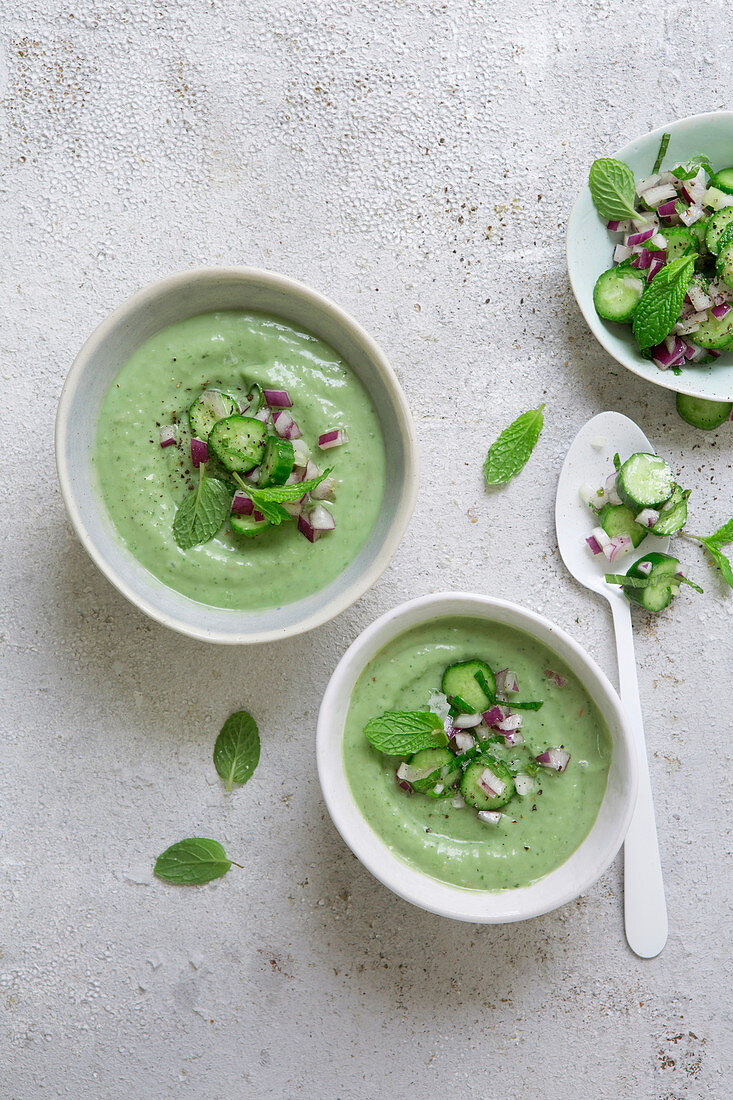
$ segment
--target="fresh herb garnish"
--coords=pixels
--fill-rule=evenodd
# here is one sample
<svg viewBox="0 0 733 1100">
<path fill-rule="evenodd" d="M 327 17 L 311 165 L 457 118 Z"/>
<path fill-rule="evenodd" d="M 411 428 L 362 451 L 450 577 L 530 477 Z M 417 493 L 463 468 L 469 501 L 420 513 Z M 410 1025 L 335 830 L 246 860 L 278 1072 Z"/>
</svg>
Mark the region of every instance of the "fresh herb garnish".
<svg viewBox="0 0 733 1100">
<path fill-rule="evenodd" d="M 462 714 L 471 714 L 475 713 L 474 708 L 464 699 L 458 694 L 455 694 L 450 697 L 450 713 L 451 717 L 456 717 Z"/>
<path fill-rule="evenodd" d="M 448 738 L 445 732 L 442 721 L 436 713 L 422 711 L 390 711 L 369 720 L 364 730 L 367 740 L 377 749 L 385 754 L 407 756 L 428 748 L 442 748 L 448 744 Z"/>
<path fill-rule="evenodd" d="M 492 704 L 496 702 L 496 693 L 492 686 L 489 683 L 484 673 L 480 669 L 474 673 L 474 678 L 477 682 L 479 686 Z"/>
<path fill-rule="evenodd" d="M 625 575 L 609 574 L 605 574 L 605 580 L 610 584 L 617 584 L 625 586 L 623 587 L 639 588 L 639 589 L 648 587 L 652 582 L 651 577 L 630 577 Z"/>
<path fill-rule="evenodd" d="M 722 552 L 720 547 L 733 542 L 733 519 L 731 519 L 710 536 L 705 537 L 685 533 L 685 537 L 694 539 L 702 544 L 716 563 L 725 581 L 729 586 L 733 587 L 733 571 L 730 560 Z"/>
<path fill-rule="evenodd" d="M 589 174 L 589 186 L 594 204 L 599 214 L 607 220 L 622 220 L 630 217 L 637 219 L 644 217 L 635 208 L 635 180 L 633 171 L 624 163 L 613 158 L 601 158 L 594 161 Z"/>
<path fill-rule="evenodd" d="M 697 175 L 701 166 L 705 169 L 708 175 L 712 175 L 712 167 L 709 158 L 704 154 L 698 154 L 672 168 L 670 173 L 680 180 L 684 181 L 692 179 Z"/>
<path fill-rule="evenodd" d="M 260 755 L 260 742 L 257 725 L 251 715 L 244 710 L 232 714 L 225 722 L 216 740 L 213 752 L 213 759 L 218 775 L 226 781 L 226 790 L 231 792 L 233 782 L 240 785 L 246 783 L 253 773 L 259 761 Z"/>
<path fill-rule="evenodd" d="M 542 411 L 546 405 L 542 404 L 538 409 L 525 412 L 502 431 L 498 438 L 490 447 L 484 464 L 483 470 L 487 485 L 505 484 L 520 472 L 528 460 L 538 440 L 543 427 L 543 418 Z"/>
<path fill-rule="evenodd" d="M 659 171 L 664 158 L 666 154 L 670 139 L 670 134 L 665 132 L 662 136 L 658 153 L 652 171 L 652 175 L 656 175 Z"/>
<path fill-rule="evenodd" d="M 234 862 L 228 859 L 220 842 L 205 838 L 188 838 L 172 845 L 157 858 L 154 868 L 156 876 L 168 882 L 178 885 L 197 885 L 206 883 L 225 874 Z"/>
<path fill-rule="evenodd" d="M 316 477 L 292 485 L 274 486 L 259 488 L 245 482 L 236 474 L 232 474 L 240 487 L 252 500 L 255 510 L 260 512 L 274 525 L 278 525 L 292 518 L 286 510 L 280 505 L 296 501 L 316 487 L 332 472 L 333 467 L 327 469 Z"/>
<path fill-rule="evenodd" d="M 616 452 L 613 457 L 613 464 L 617 473 L 620 469 L 622 464 L 620 458 L 619 452 Z M 603 494 L 603 488 L 598 492 Z"/>
<path fill-rule="evenodd" d="M 651 283 L 647 283 L 633 317 L 633 332 L 641 349 L 658 345 L 671 331 L 679 315 L 694 270 L 695 255 L 679 257 L 661 269 Z"/>
<path fill-rule="evenodd" d="M 224 482 L 206 475 L 204 464 L 199 465 L 199 482 L 194 492 L 189 492 L 178 507 L 173 521 L 173 536 L 178 546 L 184 550 L 208 541 L 217 534 L 229 514 L 231 505 L 231 494 Z"/>
<path fill-rule="evenodd" d="M 511 709 L 537 711 L 542 707 L 544 701 L 529 701 L 525 702 L 515 701 L 500 705 L 505 705 Z"/>
</svg>

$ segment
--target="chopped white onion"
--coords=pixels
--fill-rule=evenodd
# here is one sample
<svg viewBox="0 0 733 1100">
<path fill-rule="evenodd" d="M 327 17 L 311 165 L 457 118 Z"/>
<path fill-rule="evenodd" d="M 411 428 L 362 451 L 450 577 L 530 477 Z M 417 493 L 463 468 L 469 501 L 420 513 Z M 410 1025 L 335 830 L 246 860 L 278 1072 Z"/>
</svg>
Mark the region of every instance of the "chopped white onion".
<svg viewBox="0 0 733 1100">
<path fill-rule="evenodd" d="M 520 774 L 516 776 L 514 781 L 517 794 L 524 797 L 534 791 L 535 787 L 535 781 L 533 777 L 525 774 Z"/>
<path fill-rule="evenodd" d="M 636 522 L 644 527 L 651 528 L 658 522 L 660 513 L 656 510 L 652 508 L 644 508 L 636 517 Z"/>
<path fill-rule="evenodd" d="M 594 450 L 599 451 L 603 450 L 607 445 L 607 437 L 600 435 L 596 435 L 590 439 L 590 445 Z"/>
<path fill-rule="evenodd" d="M 629 258 L 633 254 L 632 249 L 620 242 L 615 245 L 615 247 L 612 258 L 615 263 L 620 263 Z"/>
<path fill-rule="evenodd" d="M 493 811 L 481 810 L 477 815 L 479 820 L 483 823 L 493 825 L 498 825 L 501 821 L 503 814 L 497 811 Z"/>
<path fill-rule="evenodd" d="M 599 500 L 598 492 L 593 486 L 586 482 L 579 487 L 579 495 L 584 504 L 591 505 L 595 503 Z"/>
<path fill-rule="evenodd" d="M 454 727 L 461 730 L 474 728 L 480 724 L 482 720 L 482 714 L 479 712 L 471 714 L 460 714 L 453 719 L 453 723 Z"/>
<path fill-rule="evenodd" d="M 476 742 L 474 737 L 470 733 L 462 732 L 457 732 L 452 736 L 456 746 L 460 752 L 464 752 L 468 751 L 475 746 Z"/>
<path fill-rule="evenodd" d="M 482 790 L 490 797 L 497 797 L 501 795 L 507 784 L 493 773 L 489 768 L 485 768 L 482 772 L 477 781 Z"/>
</svg>

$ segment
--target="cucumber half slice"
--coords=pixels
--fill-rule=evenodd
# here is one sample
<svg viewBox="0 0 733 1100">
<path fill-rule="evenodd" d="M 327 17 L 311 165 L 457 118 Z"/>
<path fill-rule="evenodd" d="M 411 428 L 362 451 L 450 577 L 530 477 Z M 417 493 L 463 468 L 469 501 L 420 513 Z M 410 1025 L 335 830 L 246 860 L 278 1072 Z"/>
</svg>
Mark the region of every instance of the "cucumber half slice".
<svg viewBox="0 0 733 1100">
<path fill-rule="evenodd" d="M 616 482 L 617 491 L 622 500 L 632 511 L 635 515 L 646 508 L 657 508 L 668 500 L 672 494 L 675 485 L 673 473 L 668 463 L 656 455 L 647 453 L 638 453 L 633 455 L 623 463 L 617 475 Z"/>
<path fill-rule="evenodd" d="M 708 251 L 717 255 L 719 248 L 719 241 L 725 229 L 733 223 L 733 206 L 718 211 L 714 216 L 710 218 L 706 235 L 706 244 Z"/>
<path fill-rule="evenodd" d="M 627 570 L 626 576 L 632 578 L 648 577 L 650 583 L 644 588 L 623 587 L 624 592 L 630 601 L 644 607 L 647 611 L 658 612 L 667 607 L 680 588 L 680 582 L 676 575 L 680 565 L 678 559 L 664 553 L 652 552 L 641 558 Z M 651 563 L 651 569 L 648 573 L 638 568 L 641 563 Z"/>
<path fill-rule="evenodd" d="M 213 389 L 205 389 L 189 407 L 189 424 L 192 435 L 197 438 L 206 441 L 215 424 L 219 421 L 239 411 L 237 400 L 229 394 Z"/>
<path fill-rule="evenodd" d="M 446 748 L 422 750 L 412 756 L 409 762 L 409 766 L 422 770 L 431 769 L 424 779 L 411 780 L 411 784 L 416 790 L 433 798 L 443 798 L 451 795 L 462 774 L 461 768 L 452 752 Z"/>
<path fill-rule="evenodd" d="M 733 308 L 725 316 L 717 320 L 708 309 L 707 317 L 691 335 L 690 340 L 703 348 L 714 349 L 725 349 L 733 339 Z"/>
<path fill-rule="evenodd" d="M 293 443 L 290 441 L 271 436 L 267 440 L 261 467 L 261 473 L 259 483 L 262 487 L 284 485 L 293 470 L 295 453 Z"/>
<path fill-rule="evenodd" d="M 270 526 L 269 521 L 259 513 L 253 513 L 252 515 L 236 514 L 231 514 L 229 518 L 231 527 L 237 534 L 249 537 L 258 535 L 265 529 Z"/>
<path fill-rule="evenodd" d="M 730 419 L 733 412 L 733 402 L 719 402 L 677 393 L 676 398 L 676 406 L 679 416 L 689 424 L 702 430 L 713 430 Z"/>
<path fill-rule="evenodd" d="M 611 538 L 623 535 L 630 537 L 634 548 L 638 546 L 648 533 L 648 529 L 636 522 L 634 513 L 624 505 L 616 505 L 608 504 L 603 507 L 598 517 L 601 526 Z"/>
<path fill-rule="evenodd" d="M 496 683 L 494 675 L 489 665 L 478 659 L 452 664 L 444 672 L 441 689 L 449 700 L 456 698 L 467 705 L 471 713 L 484 712 L 496 698 Z"/>
<path fill-rule="evenodd" d="M 733 194 L 733 167 L 729 167 L 723 169 L 716 173 L 710 178 L 709 185 L 727 194 Z"/>
<path fill-rule="evenodd" d="M 257 419 L 235 414 L 218 421 L 210 432 L 208 443 L 215 455 L 227 470 L 240 473 L 245 473 L 261 463 L 264 454 L 267 432 L 265 425 Z"/>
</svg>

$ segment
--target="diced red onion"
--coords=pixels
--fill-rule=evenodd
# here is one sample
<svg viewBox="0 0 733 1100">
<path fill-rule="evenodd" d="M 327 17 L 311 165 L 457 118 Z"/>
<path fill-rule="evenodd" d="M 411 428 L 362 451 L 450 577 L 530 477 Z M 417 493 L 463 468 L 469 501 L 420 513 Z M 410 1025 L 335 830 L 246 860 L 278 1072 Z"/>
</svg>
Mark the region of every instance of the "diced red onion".
<svg viewBox="0 0 733 1100">
<path fill-rule="evenodd" d="M 658 511 L 652 508 L 644 508 L 635 518 L 636 523 L 644 527 L 651 528 L 658 522 L 660 514 Z"/>
<path fill-rule="evenodd" d="M 254 508 L 253 500 L 243 491 L 237 488 L 233 496 L 231 504 L 231 512 L 235 514 L 247 515 L 252 515 Z"/>
<path fill-rule="evenodd" d="M 685 345 L 684 357 L 687 361 L 696 362 L 701 360 L 705 357 L 707 353 L 706 349 L 693 344 L 688 341 L 684 341 Z"/>
<path fill-rule="evenodd" d="M 494 725 L 497 730 L 509 732 L 517 730 L 522 726 L 523 722 L 522 716 L 518 714 L 509 714 L 498 722 L 497 721 Z"/>
<path fill-rule="evenodd" d="M 518 681 L 515 673 L 508 668 L 498 671 L 495 676 L 497 691 L 503 695 L 509 693 L 517 693 L 519 689 Z"/>
<path fill-rule="evenodd" d="M 523 797 L 527 795 L 535 789 L 535 780 L 531 775 L 520 774 L 515 777 L 514 782 L 517 794 Z"/>
<path fill-rule="evenodd" d="M 268 424 L 272 422 L 272 415 L 270 409 L 267 407 L 262 407 L 254 414 L 252 418 L 258 420 L 263 423 Z"/>
<path fill-rule="evenodd" d="M 654 278 L 665 265 L 667 260 L 661 254 L 656 252 L 651 254 L 651 258 L 647 275 L 647 282 L 651 282 Z"/>
<path fill-rule="evenodd" d="M 629 258 L 632 254 L 631 248 L 619 242 L 615 246 L 612 259 L 616 263 L 620 263 Z"/>
<path fill-rule="evenodd" d="M 501 822 L 503 815 L 501 812 L 497 811 L 482 810 L 477 813 L 478 818 L 482 823 L 496 826 Z"/>
<path fill-rule="evenodd" d="M 298 517 L 298 530 L 313 543 L 320 537 L 323 532 L 335 529 L 335 521 L 333 515 L 322 504 L 318 504 L 306 512 L 301 511 Z"/>
<path fill-rule="evenodd" d="M 198 468 L 201 463 L 206 463 L 209 459 L 209 453 L 207 443 L 200 439 L 193 437 L 190 444 L 191 459 L 194 467 Z"/>
<path fill-rule="evenodd" d="M 658 209 L 659 203 L 664 203 L 676 197 L 676 189 L 670 184 L 659 184 L 661 185 L 650 187 L 644 190 L 643 195 L 644 200 L 650 207 Z"/>
<path fill-rule="evenodd" d="M 631 263 L 633 267 L 640 270 L 648 269 L 650 265 L 653 252 L 641 246 Z"/>
<path fill-rule="evenodd" d="M 664 341 L 651 349 L 651 356 L 656 365 L 661 369 L 666 369 L 672 366 L 680 365 L 684 358 L 684 347 L 681 340 L 678 340 L 671 351 Z"/>
<path fill-rule="evenodd" d="M 607 222 L 607 227 L 610 232 L 627 232 L 630 228 L 630 222 L 627 218 L 623 220 L 611 220 Z"/>
<path fill-rule="evenodd" d="M 177 442 L 177 429 L 175 425 L 167 425 L 160 428 L 159 439 L 161 448 L 165 448 Z"/>
<path fill-rule="evenodd" d="M 657 207 L 657 214 L 663 217 L 670 217 L 676 214 L 676 197 L 661 204 Z"/>
<path fill-rule="evenodd" d="M 267 405 L 273 408 L 288 408 L 292 407 L 292 402 L 288 393 L 286 390 L 263 389 L 263 395 Z"/>
<path fill-rule="evenodd" d="M 604 548 L 604 554 L 611 563 L 631 550 L 633 545 L 631 538 L 625 535 L 611 537 L 611 546 Z"/>
<path fill-rule="evenodd" d="M 497 722 L 503 720 L 504 716 L 503 710 L 498 706 L 493 706 L 483 713 L 482 717 L 485 724 L 490 728 L 495 726 Z"/>
<path fill-rule="evenodd" d="M 685 210 L 680 212 L 679 216 L 681 221 L 684 225 L 689 227 L 701 219 L 705 217 L 705 212 L 702 206 L 697 203 L 694 203 Z"/>
<path fill-rule="evenodd" d="M 311 497 L 316 500 L 323 500 L 332 498 L 336 485 L 336 479 L 330 475 L 321 482 L 310 491 Z"/>
<path fill-rule="evenodd" d="M 297 501 L 289 502 L 283 502 L 281 506 L 294 518 L 298 518 L 303 510 L 308 495 L 305 495 Z"/>
<path fill-rule="evenodd" d="M 599 545 L 602 551 L 609 546 L 611 541 L 610 537 L 602 527 L 595 527 L 591 533 L 591 535 Z"/>
<path fill-rule="evenodd" d="M 713 306 L 711 310 L 712 315 L 718 320 L 722 319 L 730 311 L 731 307 L 729 303 L 721 303 L 721 304 Z"/>
<path fill-rule="evenodd" d="M 342 445 L 348 441 L 348 437 L 345 429 L 332 429 L 320 435 L 318 439 L 318 447 L 323 450 Z"/>
<path fill-rule="evenodd" d="M 507 784 L 497 776 L 488 768 L 484 768 L 477 780 L 478 785 L 486 795 L 493 798 L 501 795 Z"/>
<path fill-rule="evenodd" d="M 650 561 L 642 561 L 637 563 L 636 568 L 641 573 L 646 576 L 650 575 L 654 564 Z"/>
<path fill-rule="evenodd" d="M 482 721 L 482 717 L 481 713 L 474 713 L 470 714 L 460 714 L 453 718 L 452 723 L 454 727 L 460 730 L 475 728 Z"/>
<path fill-rule="evenodd" d="M 564 772 L 566 769 L 571 757 L 569 752 L 561 748 L 552 748 L 535 757 L 538 764 L 546 768 L 560 772 Z"/>
<path fill-rule="evenodd" d="M 557 687 L 562 688 L 567 685 L 567 679 L 555 671 L 549 668 L 544 668 L 543 674 L 546 678 L 554 681 Z"/>
<path fill-rule="evenodd" d="M 596 556 L 602 554 L 602 549 L 600 545 L 594 537 L 592 536 L 585 539 L 592 552 Z"/>
<path fill-rule="evenodd" d="M 458 809 L 465 808 L 466 803 L 460 793 L 455 793 L 451 800 L 451 804 L 453 808 Z"/>
<path fill-rule="evenodd" d="M 636 192 L 640 197 L 643 193 L 660 184 L 661 178 L 659 174 L 653 174 L 652 176 L 644 178 L 636 182 Z"/>
<path fill-rule="evenodd" d="M 589 505 L 594 505 L 599 499 L 598 492 L 593 486 L 586 482 L 581 485 L 579 489 L 579 495 L 584 504 Z"/>
<path fill-rule="evenodd" d="M 657 255 L 665 251 L 667 247 L 667 239 L 659 230 L 652 238 L 650 242 L 657 251 Z M 665 254 L 665 261 L 666 259 L 666 252 Z"/>
<path fill-rule="evenodd" d="M 524 738 L 522 734 L 519 730 L 515 730 L 511 731 L 501 732 L 501 735 L 504 739 L 505 746 L 512 746 L 522 744 L 524 743 Z"/>
<path fill-rule="evenodd" d="M 294 440 L 302 437 L 302 432 L 287 409 L 279 409 L 272 414 L 272 420 L 275 430 L 279 437 L 289 440 Z"/>
<path fill-rule="evenodd" d="M 617 505 L 621 504 L 622 502 L 617 490 L 616 485 L 617 475 L 615 471 L 607 476 L 605 484 L 605 493 L 610 503 Z"/>
<path fill-rule="evenodd" d="M 294 467 L 298 468 L 306 466 L 311 456 L 310 448 L 302 437 L 293 439 L 294 463 Z"/>
<path fill-rule="evenodd" d="M 656 227 L 651 227 L 632 233 L 627 234 L 624 240 L 625 245 L 632 248 L 637 245 L 643 244 L 651 239 L 655 235 Z"/>
<path fill-rule="evenodd" d="M 414 793 L 414 789 L 412 786 L 407 780 L 401 779 L 396 775 L 396 781 L 399 787 L 403 790 L 410 794 Z"/>
</svg>

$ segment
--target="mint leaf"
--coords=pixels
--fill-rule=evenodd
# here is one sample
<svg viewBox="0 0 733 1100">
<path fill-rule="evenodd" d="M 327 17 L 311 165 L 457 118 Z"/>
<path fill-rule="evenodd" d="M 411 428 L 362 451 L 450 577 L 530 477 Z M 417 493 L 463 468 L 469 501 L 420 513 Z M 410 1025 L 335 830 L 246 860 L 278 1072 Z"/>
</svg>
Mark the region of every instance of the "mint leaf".
<svg viewBox="0 0 733 1100">
<path fill-rule="evenodd" d="M 232 714 L 225 722 L 216 740 L 213 752 L 213 759 L 218 775 L 226 781 L 226 790 L 230 793 L 233 783 L 244 784 L 252 775 L 259 761 L 260 755 L 260 742 L 257 725 L 251 715 L 244 710 Z"/>
<path fill-rule="evenodd" d="M 522 414 L 502 432 L 496 441 L 491 445 L 484 463 L 483 471 L 487 484 L 505 484 L 520 472 L 529 458 L 543 428 L 543 418 L 542 411 L 546 405 L 542 404 L 538 409 L 528 411 Z"/>
<path fill-rule="evenodd" d="M 651 283 L 647 283 L 633 317 L 633 332 L 641 350 L 658 345 L 672 329 L 678 317 L 694 270 L 695 256 L 684 256 L 666 265 L 660 270 Z"/>
<path fill-rule="evenodd" d="M 711 536 L 707 540 L 712 542 L 717 546 L 724 545 L 733 541 L 733 519 L 731 519 L 720 528 Z"/>
<path fill-rule="evenodd" d="M 729 586 L 733 587 L 733 571 L 730 560 L 722 552 L 720 547 L 733 541 L 733 519 L 731 519 L 710 536 L 706 537 L 688 534 L 687 537 L 694 539 L 702 544 L 716 563 L 725 581 Z"/>
<path fill-rule="evenodd" d="M 200 474 L 198 486 L 194 492 L 189 492 L 178 507 L 173 521 L 173 536 L 178 546 L 184 550 L 208 541 L 217 534 L 227 517 L 231 506 L 231 492 L 221 480 L 206 477 L 203 463 L 199 466 Z"/>
<path fill-rule="evenodd" d="M 170 846 L 157 858 L 154 868 L 156 876 L 168 882 L 178 885 L 194 885 L 206 883 L 225 874 L 233 863 L 226 856 L 224 849 L 220 843 L 206 838 L 188 838 Z"/>
<path fill-rule="evenodd" d="M 515 701 L 504 703 L 510 710 L 525 710 L 538 711 L 543 705 L 543 701 L 529 701 L 525 702 Z"/>
<path fill-rule="evenodd" d="M 377 749 L 385 754 L 406 756 L 411 755 L 423 749 L 444 747 L 449 742 L 442 721 L 436 713 L 421 711 L 408 712 L 400 711 L 390 711 L 369 721 L 363 731 L 368 741 Z"/>
<path fill-rule="evenodd" d="M 703 167 L 708 175 L 712 175 L 712 168 L 709 158 L 704 154 L 697 154 L 671 169 L 671 173 L 678 179 L 683 180 L 689 180 L 694 178 L 698 173 L 700 167 Z"/>
<path fill-rule="evenodd" d="M 635 210 L 635 179 L 632 170 L 624 163 L 613 158 L 601 158 L 594 161 L 589 174 L 589 186 L 594 204 L 599 214 L 606 220 L 617 220 L 642 216 Z"/>
<path fill-rule="evenodd" d="M 656 175 L 659 171 L 668 147 L 670 139 L 670 134 L 665 132 L 662 136 L 658 153 L 652 171 L 652 175 Z"/>
</svg>

